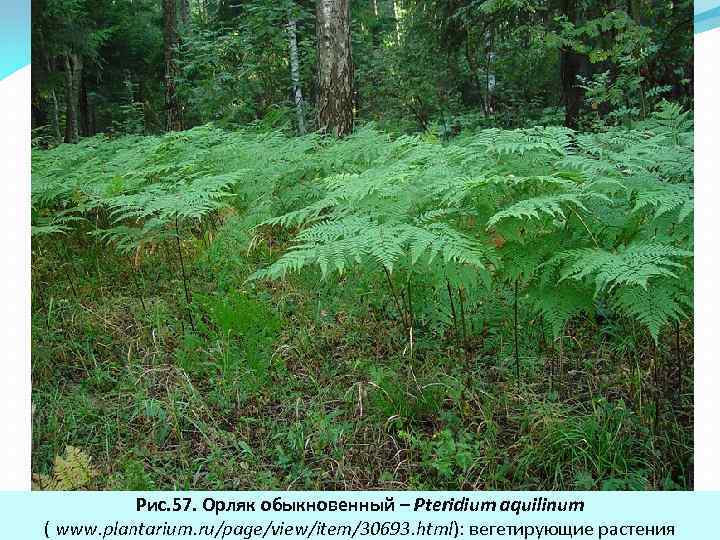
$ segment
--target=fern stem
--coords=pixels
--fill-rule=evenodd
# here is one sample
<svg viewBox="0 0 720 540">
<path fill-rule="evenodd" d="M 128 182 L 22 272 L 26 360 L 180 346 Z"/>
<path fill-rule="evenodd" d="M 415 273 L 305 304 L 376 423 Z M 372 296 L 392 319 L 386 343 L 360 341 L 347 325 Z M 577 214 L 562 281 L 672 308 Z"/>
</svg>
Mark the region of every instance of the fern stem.
<svg viewBox="0 0 720 540">
<path fill-rule="evenodd" d="M 564 368 L 565 368 L 564 341 L 564 333 L 561 333 L 559 339 L 559 353 L 557 370 L 558 380 L 558 395 L 562 396 L 563 392 L 563 387 L 565 372 Z"/>
<path fill-rule="evenodd" d="M 600 246 L 597 240 L 582 217 L 575 209 L 571 207 L 571 209 L 573 212 L 578 218 L 583 225 L 590 236 L 596 248 L 600 249 Z"/>
<path fill-rule="evenodd" d="M 468 344 L 467 329 L 465 313 L 464 298 L 464 289 L 461 287 L 458 288 L 459 294 L 459 299 L 461 315 L 461 319 L 463 330 L 463 345 L 467 353 L 468 348 Z"/>
<path fill-rule="evenodd" d="M 408 316 L 409 326 L 411 330 L 414 325 L 414 313 L 412 305 L 411 286 L 411 276 L 410 274 L 406 287 L 407 299 Z"/>
<path fill-rule="evenodd" d="M 132 276 L 137 292 L 141 302 L 142 307 L 144 312 L 147 313 L 147 309 L 145 304 L 143 291 L 138 280 L 135 269 L 132 262 L 132 258 L 128 254 L 128 259 L 130 263 L 130 272 Z"/>
<path fill-rule="evenodd" d="M 209 248 L 208 233 L 208 229 L 207 225 L 205 221 L 201 220 L 200 223 L 200 231 L 203 244 L 207 250 Z"/>
<path fill-rule="evenodd" d="M 79 299 L 79 296 L 74 283 L 74 277 L 75 273 L 73 268 L 71 264 L 69 266 L 70 270 L 68 273 L 68 280 L 71 287 L 71 289 L 76 300 Z"/>
<path fill-rule="evenodd" d="M 182 251 L 180 241 L 180 235 L 177 214 L 175 217 L 176 239 L 176 244 L 182 272 L 184 290 L 187 304 L 188 314 L 189 320 L 193 331 L 195 331 L 195 327 L 191 311 L 191 298 L 188 287 L 187 279 Z"/>
<path fill-rule="evenodd" d="M 410 357 L 412 363 L 414 354 L 414 346 L 413 342 L 414 338 L 413 332 L 414 320 L 414 314 L 412 306 L 411 285 L 411 273 L 406 286 L 407 298 L 408 315 L 409 329 L 409 333 L 408 338 L 410 342 Z"/>
<path fill-rule="evenodd" d="M 514 285 L 514 340 L 515 368 L 515 372 L 516 378 L 519 382 L 519 354 L 518 331 L 518 280 L 516 277 Z"/>
<path fill-rule="evenodd" d="M 217 234 L 217 229 L 218 229 L 214 214 L 212 211 L 209 215 L 210 223 L 212 229 L 214 234 Z"/>
<path fill-rule="evenodd" d="M 383 269 L 385 273 L 387 281 L 398 311 L 402 321 L 405 332 L 407 334 L 409 333 L 409 329 L 407 324 L 405 315 L 404 311 L 401 307 L 398 297 L 390 275 L 388 270 L 383 264 Z"/>
<path fill-rule="evenodd" d="M 453 299 L 452 289 L 448 279 L 446 278 L 447 289 L 450 301 L 451 312 L 453 320 L 454 334 L 457 347 L 460 349 L 460 341 L 458 324 L 457 320 L 457 316 Z"/>
<path fill-rule="evenodd" d="M 677 379 L 678 389 L 678 397 L 681 397 L 683 389 L 683 360 L 680 347 L 680 322 L 676 321 L 675 329 L 676 351 L 676 357 L 678 373 Z"/>
<path fill-rule="evenodd" d="M 655 435 L 657 435 L 660 421 L 660 408 L 661 404 L 660 395 L 660 386 L 658 362 L 659 358 L 659 352 L 653 341 L 653 352 L 654 382 L 654 404 L 655 414 L 653 430 Z"/>
</svg>

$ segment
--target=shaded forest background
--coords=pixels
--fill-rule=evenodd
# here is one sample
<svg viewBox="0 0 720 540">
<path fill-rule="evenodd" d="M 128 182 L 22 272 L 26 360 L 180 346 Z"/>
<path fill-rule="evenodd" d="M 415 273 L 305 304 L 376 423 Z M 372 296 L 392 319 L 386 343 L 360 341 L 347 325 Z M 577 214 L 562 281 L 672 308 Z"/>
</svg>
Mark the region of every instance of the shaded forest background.
<svg viewBox="0 0 720 540">
<path fill-rule="evenodd" d="M 349 2 L 349 63 L 347 108 L 355 122 L 375 121 L 384 129 L 406 132 L 437 128 L 449 136 L 468 125 L 514 127 L 544 123 L 562 123 L 573 128 L 627 123 L 644 116 L 663 98 L 690 103 L 692 95 L 691 1 L 604 0 L 365 0 Z M 98 133 L 152 133 L 191 127 L 214 121 L 230 127 L 259 121 L 273 126 L 293 125 L 302 131 L 317 129 L 319 69 L 323 59 L 338 49 L 337 41 L 318 40 L 317 10 L 313 1 L 197 0 L 33 0 L 32 115 L 35 133 L 47 143 L 63 140 L 69 142 Z M 299 117 L 296 108 L 298 96 L 304 105 Z"/>
</svg>

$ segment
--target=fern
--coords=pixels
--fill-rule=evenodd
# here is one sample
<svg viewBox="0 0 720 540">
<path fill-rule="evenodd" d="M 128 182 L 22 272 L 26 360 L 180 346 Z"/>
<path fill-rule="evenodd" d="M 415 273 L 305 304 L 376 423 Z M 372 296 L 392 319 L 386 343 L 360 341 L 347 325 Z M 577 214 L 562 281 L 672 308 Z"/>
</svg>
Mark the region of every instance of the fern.
<svg viewBox="0 0 720 540">
<path fill-rule="evenodd" d="M 499 292 L 518 282 L 526 305 L 544 318 L 549 331 L 556 335 L 579 313 L 593 314 L 595 297 L 610 295 L 614 310 L 647 326 L 655 337 L 665 322 L 687 315 L 688 276 L 692 273 L 692 217 L 693 208 L 691 115 L 666 103 L 636 129 L 613 128 L 599 133 L 576 133 L 559 126 L 512 130 L 489 129 L 464 134 L 446 145 L 431 137 L 407 136 L 392 138 L 367 125 L 342 141 L 330 141 L 314 135 L 290 138 L 278 132 L 224 131 L 210 125 L 159 137 L 91 138 L 78 145 L 63 145 L 48 151 L 33 150 L 33 235 L 37 238 L 80 230 L 125 252 L 174 238 L 182 224 L 203 226 L 228 206 L 241 216 L 231 226 L 253 228 L 255 241 L 284 229 L 291 239 L 274 263 L 253 273 L 251 279 L 286 279 L 290 274 L 318 269 L 321 277 L 355 271 L 374 273 L 382 268 L 407 284 L 412 278 L 420 285 L 415 303 L 428 321 L 433 308 L 447 325 L 451 290 L 463 289 L 470 310 L 481 310 L 478 290 Z M 672 302 L 651 314 L 651 300 L 631 300 L 661 286 Z"/>
<path fill-rule="evenodd" d="M 560 336 L 568 323 L 572 318 L 582 313 L 589 315 L 594 312 L 594 304 L 592 300 L 592 291 L 580 284 L 572 283 L 567 283 L 560 286 L 534 287 L 528 292 L 534 308 L 542 315 L 543 324 L 553 337 Z"/>
<path fill-rule="evenodd" d="M 614 304 L 623 311 L 631 315 L 647 328 L 653 338 L 657 342 L 661 331 L 672 321 L 678 321 L 687 317 L 691 306 L 691 295 L 681 289 L 676 281 L 663 280 L 656 282 L 652 289 L 647 289 L 640 287 L 627 287 L 619 289 L 613 297 Z"/>
<path fill-rule="evenodd" d="M 92 464 L 92 458 L 80 449 L 68 445 L 63 456 L 57 455 L 54 460 L 52 475 L 33 474 L 33 489 L 53 491 L 67 491 L 85 488 L 99 473 L 98 469 Z"/>
<path fill-rule="evenodd" d="M 638 286 L 646 290 L 650 279 L 660 277 L 678 278 L 676 273 L 678 269 L 687 269 L 687 266 L 679 262 L 692 256 L 691 252 L 670 245 L 643 243 L 622 248 L 615 252 L 589 248 L 567 251 L 559 254 L 548 262 L 549 265 L 560 264 L 562 268 L 560 277 L 561 281 L 568 279 L 579 281 L 589 277 L 594 277 L 597 293 L 606 290 L 610 291 L 616 287 L 622 285 L 633 287 Z"/>
<path fill-rule="evenodd" d="M 503 219 L 512 218 L 522 219 L 527 218 L 540 218 L 542 213 L 551 217 L 565 219 L 565 212 L 568 207 L 574 206 L 584 210 L 588 210 L 583 203 L 583 198 L 592 197 L 603 197 L 599 194 L 561 193 L 554 195 L 546 195 L 523 200 L 516 203 L 492 216 L 487 223 L 487 227 L 492 227 Z"/>
<path fill-rule="evenodd" d="M 275 263 L 265 270 L 258 271 L 251 279 L 267 277 L 274 278 L 284 277 L 288 272 L 296 272 L 305 267 L 315 264 L 319 265 L 323 278 L 332 270 L 341 273 L 354 262 L 365 264 L 370 261 L 392 273 L 399 263 L 409 261 L 410 265 L 422 264 L 430 266 L 437 257 L 445 263 L 451 263 L 472 265 L 480 271 L 485 270 L 486 250 L 483 246 L 444 224 L 433 223 L 424 228 L 408 224 L 382 224 L 367 218 L 350 216 L 341 220 L 324 222 L 313 226 L 298 234 L 295 245 Z"/>
<path fill-rule="evenodd" d="M 38 237 L 49 236 L 57 234 L 65 235 L 73 230 L 77 224 L 85 221 L 84 217 L 74 215 L 70 212 L 64 211 L 60 211 L 53 215 L 47 216 L 36 216 L 34 223 L 31 227 L 31 237 Z"/>
<path fill-rule="evenodd" d="M 678 222 L 683 222 L 693 211 L 694 204 L 692 187 L 687 184 L 672 184 L 653 182 L 643 186 L 635 185 L 636 191 L 635 205 L 632 210 L 635 212 L 647 209 L 654 210 L 654 218 L 656 219 L 667 213 L 675 210 L 679 210 L 678 217 Z"/>
</svg>

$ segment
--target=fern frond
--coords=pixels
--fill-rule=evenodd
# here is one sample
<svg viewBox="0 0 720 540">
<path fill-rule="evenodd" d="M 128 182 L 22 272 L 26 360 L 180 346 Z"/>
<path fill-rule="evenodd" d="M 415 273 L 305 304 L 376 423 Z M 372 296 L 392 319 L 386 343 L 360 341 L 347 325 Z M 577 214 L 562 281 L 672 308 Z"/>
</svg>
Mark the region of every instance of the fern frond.
<svg viewBox="0 0 720 540">
<path fill-rule="evenodd" d="M 594 275 L 597 292 L 612 289 L 619 285 L 640 287 L 646 289 L 650 279 L 660 277 L 670 277 L 677 278 L 676 272 L 680 269 L 686 269 L 687 265 L 678 261 L 686 261 L 693 256 L 691 252 L 670 245 L 662 244 L 639 243 L 613 252 L 598 248 L 588 248 L 566 251 L 558 255 L 548 262 L 549 265 L 560 264 L 562 268 L 560 275 L 561 282 L 568 279 L 579 281 Z"/>
<path fill-rule="evenodd" d="M 691 297 L 679 288 L 677 282 L 664 280 L 655 284 L 650 290 L 640 287 L 625 287 L 618 290 L 613 297 L 616 307 L 622 312 L 636 319 L 647 328 L 653 338 L 657 342 L 661 331 L 672 321 L 678 321 L 687 317 L 688 310 L 691 309 Z"/>
</svg>

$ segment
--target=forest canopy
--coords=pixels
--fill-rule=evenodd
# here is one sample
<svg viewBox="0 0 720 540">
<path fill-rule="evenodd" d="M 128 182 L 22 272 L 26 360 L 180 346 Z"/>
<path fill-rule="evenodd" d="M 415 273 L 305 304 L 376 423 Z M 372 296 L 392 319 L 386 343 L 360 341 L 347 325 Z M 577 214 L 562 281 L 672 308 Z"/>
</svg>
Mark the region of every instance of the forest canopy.
<svg viewBox="0 0 720 540">
<path fill-rule="evenodd" d="M 189 128 L 212 121 L 228 127 L 260 121 L 272 126 L 293 125 L 302 131 L 322 128 L 322 114 L 351 114 L 344 122 L 377 122 L 385 129 L 404 132 L 435 128 L 451 134 L 465 126 L 519 127 L 559 120 L 570 128 L 626 124 L 647 116 L 663 98 L 689 105 L 692 98 L 692 2 L 632 0 L 369 0 L 336 2 L 348 15 L 324 37 L 317 33 L 324 11 L 307 0 L 33 0 L 33 126 L 46 143 L 105 133 L 160 133 L 167 129 Z M 336 66 L 343 56 L 347 65 L 334 76 L 345 79 L 341 103 L 318 108 L 329 63 Z M 300 117 L 295 112 L 298 97 L 305 106 Z M 168 124 L 168 107 L 177 117 Z"/>
</svg>

